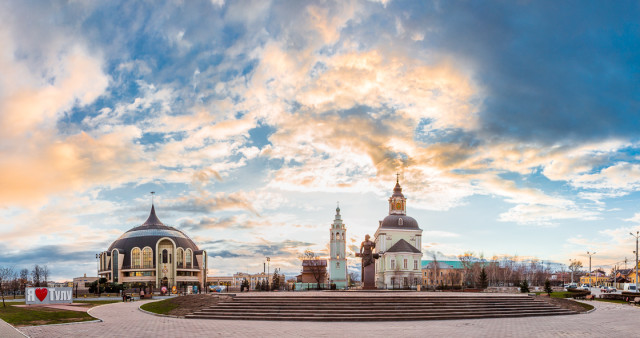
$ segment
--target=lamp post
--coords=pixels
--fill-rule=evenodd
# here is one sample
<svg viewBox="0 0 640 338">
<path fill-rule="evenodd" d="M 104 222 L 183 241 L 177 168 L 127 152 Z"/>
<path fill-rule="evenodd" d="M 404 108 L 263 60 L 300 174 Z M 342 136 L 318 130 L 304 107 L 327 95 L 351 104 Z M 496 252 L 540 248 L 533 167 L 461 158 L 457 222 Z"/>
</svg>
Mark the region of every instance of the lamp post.
<svg viewBox="0 0 640 338">
<path fill-rule="evenodd" d="M 269 282 L 270 268 L 269 270 L 270 257 L 266 257 L 267 263 L 267 289 L 269 292 Z"/>
<path fill-rule="evenodd" d="M 636 241 L 636 248 L 635 253 L 636 257 L 635 268 L 635 277 L 636 293 L 638 290 L 638 241 L 640 237 L 640 231 L 637 231 L 635 235 L 631 232 L 630 233 L 631 236 L 635 237 Z"/>
<path fill-rule="evenodd" d="M 591 260 L 592 256 L 596 254 L 596 252 L 589 253 L 591 252 L 587 251 L 587 255 L 589 256 L 589 283 L 591 288 L 592 284 L 592 279 L 591 268 L 592 270 L 591 264 Z"/>
</svg>

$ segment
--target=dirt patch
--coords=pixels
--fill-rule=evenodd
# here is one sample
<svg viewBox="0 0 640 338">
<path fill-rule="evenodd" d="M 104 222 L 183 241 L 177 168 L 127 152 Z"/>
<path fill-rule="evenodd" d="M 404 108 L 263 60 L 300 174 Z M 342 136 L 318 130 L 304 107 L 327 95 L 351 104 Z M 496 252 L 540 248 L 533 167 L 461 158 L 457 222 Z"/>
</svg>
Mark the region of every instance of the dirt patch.
<svg viewBox="0 0 640 338">
<path fill-rule="evenodd" d="M 168 315 L 179 316 L 184 316 L 192 313 L 196 311 L 216 305 L 219 301 L 227 301 L 231 299 L 231 296 L 226 296 L 214 295 L 192 295 L 180 296 L 169 299 L 168 301 L 172 303 L 177 305 L 177 307 L 168 312 Z"/>
<path fill-rule="evenodd" d="M 575 311 L 579 313 L 588 311 L 587 309 L 577 302 L 571 299 L 561 298 L 555 298 L 536 296 L 536 300 L 542 300 L 553 305 L 566 309 Z"/>
</svg>

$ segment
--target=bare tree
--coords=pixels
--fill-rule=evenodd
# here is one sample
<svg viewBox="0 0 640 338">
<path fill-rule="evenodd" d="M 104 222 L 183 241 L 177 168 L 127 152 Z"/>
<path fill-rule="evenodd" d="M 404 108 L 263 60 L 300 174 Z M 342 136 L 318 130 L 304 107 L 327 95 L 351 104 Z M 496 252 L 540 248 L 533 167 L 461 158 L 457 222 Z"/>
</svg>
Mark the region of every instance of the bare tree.
<svg viewBox="0 0 640 338">
<path fill-rule="evenodd" d="M 326 278 L 326 260 L 321 260 L 319 255 L 309 249 L 307 249 L 299 258 L 302 262 L 303 269 L 303 273 L 307 271 L 312 273 L 317 283 L 317 288 L 320 289 L 320 284 L 322 280 Z"/>
<path fill-rule="evenodd" d="M 48 283 L 50 275 L 50 270 L 49 270 L 47 265 L 45 264 L 41 269 L 41 274 L 42 278 L 44 281 L 44 285 L 45 287 L 48 286 Z"/>
<path fill-rule="evenodd" d="M 431 254 L 433 259 L 432 263 L 432 270 L 434 277 L 434 279 L 431 279 L 431 283 L 433 284 L 433 289 L 435 290 L 437 286 L 437 279 L 439 271 L 439 266 L 435 252 Z"/>
<path fill-rule="evenodd" d="M 355 282 L 358 282 L 360 279 L 359 274 L 356 272 L 352 271 L 348 273 L 349 281 L 349 285 L 351 286 L 355 285 Z"/>
<path fill-rule="evenodd" d="M 462 255 L 459 255 L 458 258 L 460 261 L 462 265 L 464 274 L 463 279 L 463 284 L 468 284 L 472 282 L 473 282 L 472 271 L 474 263 L 474 256 L 473 252 L 466 252 Z"/>
<path fill-rule="evenodd" d="M 0 267 L 0 292 L 2 297 L 3 307 L 6 307 L 5 300 L 5 295 L 7 292 L 11 287 L 11 280 L 16 277 L 15 276 L 14 268 L 12 267 Z"/>
<path fill-rule="evenodd" d="M 581 261 L 573 260 L 569 266 L 569 269 L 574 275 L 582 269 L 583 265 Z M 573 281 L 574 280 L 570 281 L 573 282 Z"/>
<path fill-rule="evenodd" d="M 38 287 L 42 286 L 41 285 L 41 277 L 42 279 L 41 272 L 41 268 L 40 266 L 36 264 L 33 268 L 31 272 L 32 282 L 33 282 L 33 286 Z"/>
<path fill-rule="evenodd" d="M 24 268 L 20 270 L 20 278 L 19 276 L 20 282 L 20 290 L 24 295 L 25 289 L 25 288 L 28 283 L 29 272 L 27 268 Z"/>
</svg>

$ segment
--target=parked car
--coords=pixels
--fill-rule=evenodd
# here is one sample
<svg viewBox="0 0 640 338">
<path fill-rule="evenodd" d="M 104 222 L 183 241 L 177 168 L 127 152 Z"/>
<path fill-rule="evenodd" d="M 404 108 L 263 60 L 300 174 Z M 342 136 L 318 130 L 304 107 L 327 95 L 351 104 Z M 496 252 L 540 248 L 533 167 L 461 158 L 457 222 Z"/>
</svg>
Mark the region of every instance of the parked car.
<svg viewBox="0 0 640 338">
<path fill-rule="evenodd" d="M 603 293 L 609 293 L 616 292 L 617 290 L 616 288 L 607 286 L 604 286 L 600 288 L 600 291 Z"/>
<path fill-rule="evenodd" d="M 572 289 L 576 289 L 578 287 L 577 284 L 573 283 L 569 284 L 566 284 L 565 287 L 566 290 Z"/>
<path fill-rule="evenodd" d="M 578 289 L 590 291 L 590 286 L 588 284 L 585 284 L 581 285 Z"/>
</svg>

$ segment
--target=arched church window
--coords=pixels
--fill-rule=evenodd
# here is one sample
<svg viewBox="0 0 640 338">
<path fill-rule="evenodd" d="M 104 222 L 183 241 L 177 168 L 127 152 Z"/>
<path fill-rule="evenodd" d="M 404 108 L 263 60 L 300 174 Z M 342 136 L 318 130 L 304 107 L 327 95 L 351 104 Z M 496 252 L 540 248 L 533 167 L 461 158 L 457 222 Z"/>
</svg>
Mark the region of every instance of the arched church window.
<svg viewBox="0 0 640 338">
<path fill-rule="evenodd" d="M 398 225 L 401 226 L 403 225 L 403 220 L 404 219 L 400 218 L 398 220 Z"/>
<path fill-rule="evenodd" d="M 162 252 L 162 263 L 168 263 L 168 252 L 165 248 Z"/>
<path fill-rule="evenodd" d="M 152 249 L 148 247 L 145 247 L 142 252 L 143 254 L 143 267 L 146 268 L 152 268 L 153 264 L 153 262 Z"/>
<path fill-rule="evenodd" d="M 133 268 L 140 268 L 141 260 L 141 250 L 138 248 L 133 248 L 131 254 L 131 264 Z"/>
<path fill-rule="evenodd" d="M 183 268 L 184 260 L 184 251 L 182 248 L 178 248 L 177 253 L 176 251 L 177 263 L 178 268 Z"/>
<path fill-rule="evenodd" d="M 340 262 L 337 262 L 336 267 L 339 268 L 340 266 Z"/>
</svg>

